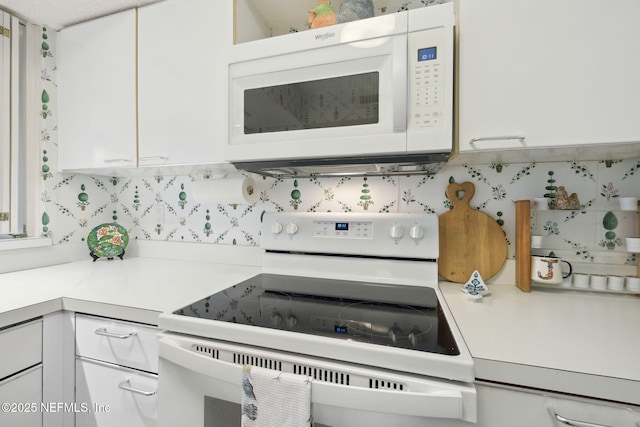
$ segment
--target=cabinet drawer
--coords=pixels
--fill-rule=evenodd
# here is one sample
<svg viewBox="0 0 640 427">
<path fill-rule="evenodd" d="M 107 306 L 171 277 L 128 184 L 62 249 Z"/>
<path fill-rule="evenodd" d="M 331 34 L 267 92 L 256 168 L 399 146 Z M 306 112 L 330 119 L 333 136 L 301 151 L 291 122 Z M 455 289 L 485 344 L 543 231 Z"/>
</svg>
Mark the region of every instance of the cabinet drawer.
<svg viewBox="0 0 640 427">
<path fill-rule="evenodd" d="M 640 426 L 640 407 L 566 395 L 550 392 L 544 392 L 503 385 L 492 386 L 476 383 L 476 387 L 478 399 L 478 414 L 477 427 L 511 427 L 515 425 L 519 427 L 562 427 L 567 425 L 576 426 L 589 426 L 596 427 L 601 426 L 630 427 Z"/>
<path fill-rule="evenodd" d="M 6 426 L 37 427 L 42 427 L 42 411 L 40 405 L 42 401 L 42 365 L 40 365 L 0 382 L 0 402 L 9 404 L 8 411 L 4 410 L 0 411 L 0 426 Z"/>
<path fill-rule="evenodd" d="M 80 427 L 84 426 L 109 427 L 116 426 L 139 427 L 146 427 L 157 426 L 158 412 L 158 398 L 157 394 L 158 384 L 157 375 L 144 373 L 126 368 L 95 361 L 76 358 L 76 404 L 79 410 L 76 414 L 76 426 Z"/>
<path fill-rule="evenodd" d="M 42 320 L 40 319 L 34 321 L 10 327 L 0 331 L 0 364 L 0 379 L 4 378 L 32 366 L 36 365 L 42 361 Z"/>
<path fill-rule="evenodd" d="M 155 373 L 158 371 L 157 329 L 150 326 L 129 322 L 77 314 L 76 319 L 76 355 L 102 361 Z"/>
</svg>

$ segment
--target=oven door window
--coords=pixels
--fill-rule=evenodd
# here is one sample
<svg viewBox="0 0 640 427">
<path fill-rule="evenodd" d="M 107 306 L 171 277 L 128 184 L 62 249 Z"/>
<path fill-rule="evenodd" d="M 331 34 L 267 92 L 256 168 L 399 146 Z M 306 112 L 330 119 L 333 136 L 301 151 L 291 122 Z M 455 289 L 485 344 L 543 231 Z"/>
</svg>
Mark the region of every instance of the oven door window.
<svg viewBox="0 0 640 427">
<path fill-rule="evenodd" d="M 237 403 L 225 401 L 225 400 L 214 398 L 209 396 L 205 396 L 205 400 L 204 427 L 241 427 L 241 405 Z"/>
<path fill-rule="evenodd" d="M 364 125 L 378 123 L 380 80 L 379 71 L 350 75 L 248 89 L 244 91 L 244 105 L 245 113 L 244 134 L 263 133 Z"/>
<path fill-rule="evenodd" d="M 219 399 L 207 396 L 205 396 L 205 402 L 204 427 L 241 427 L 241 405 L 233 402 L 229 402 Z M 331 427 L 326 425 L 317 423 L 313 423 L 313 427 Z"/>
</svg>

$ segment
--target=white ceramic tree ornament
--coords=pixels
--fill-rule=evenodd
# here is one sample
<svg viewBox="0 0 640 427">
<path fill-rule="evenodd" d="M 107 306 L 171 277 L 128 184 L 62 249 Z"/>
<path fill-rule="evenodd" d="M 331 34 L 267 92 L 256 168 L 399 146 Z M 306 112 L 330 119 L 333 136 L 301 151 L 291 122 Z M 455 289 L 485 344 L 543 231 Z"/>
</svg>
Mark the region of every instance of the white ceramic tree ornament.
<svg viewBox="0 0 640 427">
<path fill-rule="evenodd" d="M 485 283 L 480 274 L 480 273 L 475 269 L 470 278 L 461 289 L 462 291 L 466 293 L 470 300 L 471 299 L 477 301 L 481 300 L 482 298 L 490 293 L 488 287 Z"/>
</svg>

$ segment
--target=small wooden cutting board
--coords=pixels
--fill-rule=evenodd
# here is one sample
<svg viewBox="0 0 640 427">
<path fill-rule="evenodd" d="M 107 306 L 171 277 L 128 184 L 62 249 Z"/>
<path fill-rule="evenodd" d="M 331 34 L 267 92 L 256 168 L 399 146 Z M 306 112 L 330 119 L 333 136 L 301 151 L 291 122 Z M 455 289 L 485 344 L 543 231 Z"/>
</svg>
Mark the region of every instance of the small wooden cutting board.
<svg viewBox="0 0 640 427">
<path fill-rule="evenodd" d="M 470 181 L 461 184 L 453 183 L 449 184 L 446 190 L 446 195 L 453 205 L 451 211 L 439 215 L 439 250 L 438 273 L 447 280 L 458 283 L 466 283 L 475 269 L 477 270 L 485 281 L 499 272 L 507 258 L 507 244 L 504 233 L 496 221 L 488 215 L 478 210 L 470 208 L 469 203 L 475 192 L 475 186 Z"/>
</svg>

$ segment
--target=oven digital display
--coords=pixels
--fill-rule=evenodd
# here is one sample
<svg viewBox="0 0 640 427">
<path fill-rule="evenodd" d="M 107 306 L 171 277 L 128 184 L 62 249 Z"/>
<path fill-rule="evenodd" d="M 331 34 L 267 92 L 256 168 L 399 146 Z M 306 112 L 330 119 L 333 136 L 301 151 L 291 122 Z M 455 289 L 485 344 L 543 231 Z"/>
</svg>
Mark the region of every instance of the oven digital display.
<svg viewBox="0 0 640 427">
<path fill-rule="evenodd" d="M 426 48 L 418 49 L 418 62 L 433 60 L 437 59 L 437 47 L 428 47 L 430 48 Z"/>
<path fill-rule="evenodd" d="M 347 334 L 347 326 L 343 326 L 335 325 L 334 327 L 334 331 L 337 333 L 342 334 Z"/>
<path fill-rule="evenodd" d="M 337 222 L 335 225 L 335 230 L 338 231 L 348 231 L 349 229 L 349 223 L 345 222 Z"/>
</svg>

